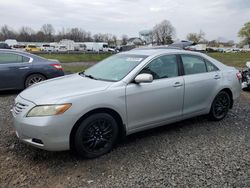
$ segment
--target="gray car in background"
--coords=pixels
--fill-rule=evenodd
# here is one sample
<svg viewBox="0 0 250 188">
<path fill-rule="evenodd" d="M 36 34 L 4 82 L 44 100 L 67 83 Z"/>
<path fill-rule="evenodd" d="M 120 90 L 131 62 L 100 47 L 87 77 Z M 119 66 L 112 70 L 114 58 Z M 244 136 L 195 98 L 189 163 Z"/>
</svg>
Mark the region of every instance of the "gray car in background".
<svg viewBox="0 0 250 188">
<path fill-rule="evenodd" d="M 37 83 L 47 79 L 58 77 L 64 75 L 60 62 L 56 60 L 50 60 L 28 53 L 15 50 L 8 50 L 0 49 L 0 90 L 21 89 L 27 88 L 35 83 Z"/>
<path fill-rule="evenodd" d="M 83 72 L 39 83 L 23 91 L 15 100 L 15 105 L 12 110 L 16 132 L 17 136 L 24 142 L 39 148 L 52 151 L 58 151 L 72 149 L 76 150 L 81 156 L 89 158 L 97 157 L 110 151 L 118 139 L 125 135 L 179 121 L 196 116 L 208 114 L 210 119 L 218 121 L 224 118 L 233 105 L 233 101 L 240 95 L 241 87 L 241 74 L 235 68 L 227 66 L 204 54 L 181 50 L 161 49 L 147 49 L 143 50 L 134 50 L 114 55 L 91 67 Z"/>
</svg>

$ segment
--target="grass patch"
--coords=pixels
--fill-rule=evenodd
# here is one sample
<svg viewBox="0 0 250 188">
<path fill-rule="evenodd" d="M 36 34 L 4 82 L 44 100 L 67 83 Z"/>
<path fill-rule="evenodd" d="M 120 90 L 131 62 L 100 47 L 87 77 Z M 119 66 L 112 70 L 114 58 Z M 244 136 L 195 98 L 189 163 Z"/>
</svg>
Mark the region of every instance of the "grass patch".
<svg viewBox="0 0 250 188">
<path fill-rule="evenodd" d="M 62 63 L 81 62 L 97 62 L 102 60 L 110 56 L 112 54 L 108 54 L 109 53 L 105 54 L 40 54 L 40 56 L 41 56 L 48 59 L 56 59 L 60 61 Z"/>
<path fill-rule="evenodd" d="M 76 65 L 78 66 L 73 66 L 63 65 L 64 72 L 69 73 L 75 73 L 83 71 L 87 68 L 86 67 L 80 66 Z"/>
<path fill-rule="evenodd" d="M 230 66 L 239 67 L 245 67 L 246 62 L 249 61 L 250 61 L 250 52 L 246 52 L 230 53 L 221 53 L 215 52 L 217 53 L 210 53 L 206 54 L 225 64 Z"/>
</svg>

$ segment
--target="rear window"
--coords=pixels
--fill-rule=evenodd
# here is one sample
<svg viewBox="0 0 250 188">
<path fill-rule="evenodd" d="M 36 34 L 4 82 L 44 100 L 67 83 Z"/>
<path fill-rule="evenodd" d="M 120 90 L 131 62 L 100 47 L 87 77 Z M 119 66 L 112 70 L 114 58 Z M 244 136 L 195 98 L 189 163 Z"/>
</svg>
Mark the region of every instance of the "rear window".
<svg viewBox="0 0 250 188">
<path fill-rule="evenodd" d="M 184 68 L 185 75 L 196 74 L 207 72 L 207 70 L 205 62 L 203 59 L 197 56 L 189 55 L 181 55 L 182 60 Z"/>
<path fill-rule="evenodd" d="M 208 73 L 209 72 L 218 71 L 219 69 L 213 64 L 209 61 L 205 59 L 206 64 L 207 68 Z"/>
</svg>

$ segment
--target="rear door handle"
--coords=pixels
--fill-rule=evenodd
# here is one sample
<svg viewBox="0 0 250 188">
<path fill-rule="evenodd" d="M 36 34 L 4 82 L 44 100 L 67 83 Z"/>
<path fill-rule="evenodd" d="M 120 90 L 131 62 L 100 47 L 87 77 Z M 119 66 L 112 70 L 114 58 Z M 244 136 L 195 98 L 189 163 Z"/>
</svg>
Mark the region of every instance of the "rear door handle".
<svg viewBox="0 0 250 188">
<path fill-rule="evenodd" d="M 179 87 L 183 85 L 183 84 L 179 82 L 175 82 L 173 86 L 175 87 Z"/>
<path fill-rule="evenodd" d="M 220 79 L 221 78 L 220 75 L 216 75 L 215 74 L 214 79 Z"/>
<path fill-rule="evenodd" d="M 29 67 L 21 67 L 18 69 L 22 70 L 25 69 L 29 69 Z"/>
</svg>

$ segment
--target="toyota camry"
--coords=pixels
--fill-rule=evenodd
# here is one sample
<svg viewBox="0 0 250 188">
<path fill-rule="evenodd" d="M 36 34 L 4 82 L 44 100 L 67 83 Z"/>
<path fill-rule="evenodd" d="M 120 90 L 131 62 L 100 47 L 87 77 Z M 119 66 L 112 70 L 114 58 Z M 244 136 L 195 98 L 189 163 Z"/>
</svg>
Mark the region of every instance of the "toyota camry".
<svg viewBox="0 0 250 188">
<path fill-rule="evenodd" d="M 227 66 L 205 54 L 174 49 L 145 49 L 125 52 L 114 55 L 79 73 L 49 80 L 33 85 L 19 94 L 15 100 L 15 105 L 12 110 L 16 135 L 24 142 L 39 148 L 52 151 L 74 150 L 83 157 L 92 158 L 97 157 L 111 151 L 118 139 L 124 136 L 140 131 L 172 123 L 196 116 L 207 114 L 211 120 L 222 120 L 233 106 L 233 102 L 240 95 L 241 85 L 241 74 L 235 68 Z"/>
</svg>

